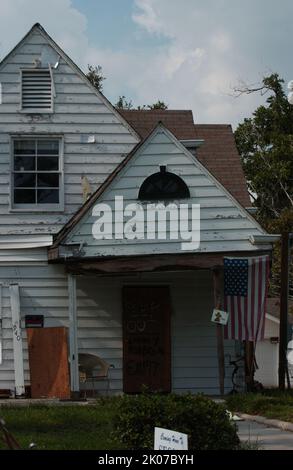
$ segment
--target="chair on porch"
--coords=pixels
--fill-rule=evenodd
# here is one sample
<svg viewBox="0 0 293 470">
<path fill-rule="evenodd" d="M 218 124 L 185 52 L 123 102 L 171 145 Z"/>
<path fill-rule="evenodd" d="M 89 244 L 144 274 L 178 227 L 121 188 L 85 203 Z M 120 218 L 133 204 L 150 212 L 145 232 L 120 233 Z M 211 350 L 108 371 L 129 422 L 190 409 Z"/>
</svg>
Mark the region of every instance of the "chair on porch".
<svg viewBox="0 0 293 470">
<path fill-rule="evenodd" d="M 105 381 L 107 386 L 106 390 L 108 395 L 109 389 L 109 372 L 110 368 L 114 368 L 114 365 L 108 363 L 101 358 L 95 355 L 91 354 L 83 353 L 78 354 L 79 366 L 79 376 L 81 384 L 92 383 L 92 392 L 94 397 L 95 391 L 95 382 L 101 381 Z M 86 387 L 84 391 L 84 395 L 86 398 L 87 392 Z"/>
</svg>

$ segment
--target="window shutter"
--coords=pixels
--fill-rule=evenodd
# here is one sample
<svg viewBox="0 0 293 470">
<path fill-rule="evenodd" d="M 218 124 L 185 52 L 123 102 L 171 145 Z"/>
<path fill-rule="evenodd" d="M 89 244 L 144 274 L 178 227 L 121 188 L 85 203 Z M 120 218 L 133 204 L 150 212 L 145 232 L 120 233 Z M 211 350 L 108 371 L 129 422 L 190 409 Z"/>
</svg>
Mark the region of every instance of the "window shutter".
<svg viewBox="0 0 293 470">
<path fill-rule="evenodd" d="M 52 86 L 51 75 L 49 70 L 43 70 L 40 69 L 36 70 L 22 70 L 22 110 L 52 110 Z"/>
</svg>

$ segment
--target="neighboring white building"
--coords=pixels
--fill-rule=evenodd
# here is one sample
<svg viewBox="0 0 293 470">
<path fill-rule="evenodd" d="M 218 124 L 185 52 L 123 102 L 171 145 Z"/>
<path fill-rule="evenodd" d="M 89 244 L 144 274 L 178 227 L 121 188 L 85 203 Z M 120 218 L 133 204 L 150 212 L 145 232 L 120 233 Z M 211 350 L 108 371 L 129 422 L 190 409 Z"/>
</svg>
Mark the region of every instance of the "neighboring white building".
<svg viewBox="0 0 293 470">
<path fill-rule="evenodd" d="M 250 202 L 231 126 L 194 125 L 191 111 L 139 112 L 118 112 L 90 82 L 38 23 L 0 64 L 2 99 L 0 106 L 0 170 L 0 389 L 22 394 L 31 383 L 25 322 L 28 316 L 40 316 L 44 328 L 64 326 L 68 331 L 71 391 L 79 392 L 78 353 L 89 353 L 97 355 L 115 366 L 110 375 L 110 392 L 135 392 L 143 382 L 155 389 L 219 394 L 219 381 L 216 326 L 210 322 L 214 301 L 213 270 L 222 266 L 224 255 L 245 256 L 270 253 L 272 240 L 246 210 Z M 169 200 L 201 205 L 201 244 L 199 249 L 182 252 L 180 242 L 172 240 L 97 240 L 92 237 L 93 208 L 96 203 L 113 203 L 114 194 L 122 195 L 127 203 L 138 202 L 140 188 L 150 176 L 157 175 L 158 190 L 163 174 L 168 176 L 170 185 Z M 231 389 L 231 371 L 226 371 L 225 392 Z M 225 351 L 234 354 L 235 341 L 225 342 Z M 87 194 L 92 189 L 93 194 L 83 205 L 85 181 Z M 50 360 L 57 362 L 52 351 Z M 180 187 L 188 188 L 186 192 L 180 192 Z M 140 334 L 148 327 L 146 336 Z"/>
<path fill-rule="evenodd" d="M 262 383 L 266 387 L 277 387 L 278 385 L 279 345 L 280 303 L 278 298 L 269 298 L 267 304 L 267 308 L 265 332 L 265 339 L 257 343 L 256 350 L 256 359 L 258 366 L 258 368 L 255 374 L 255 379 Z M 289 365 L 289 374 L 291 377 L 291 381 L 293 385 L 293 375 L 292 366 Z M 289 314 L 289 328 L 292 328 L 292 316 Z M 289 304 L 291 309 L 293 305 L 292 300 Z M 290 331 L 288 335 L 290 338 Z M 292 338 L 293 336 L 293 330 L 292 332 Z"/>
</svg>

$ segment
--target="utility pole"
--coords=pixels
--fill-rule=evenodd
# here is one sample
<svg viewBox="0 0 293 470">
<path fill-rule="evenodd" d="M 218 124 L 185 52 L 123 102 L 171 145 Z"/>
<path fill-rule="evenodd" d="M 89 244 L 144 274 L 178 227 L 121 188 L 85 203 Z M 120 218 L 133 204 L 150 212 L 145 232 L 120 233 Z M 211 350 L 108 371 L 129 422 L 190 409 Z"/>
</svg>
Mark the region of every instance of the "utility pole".
<svg viewBox="0 0 293 470">
<path fill-rule="evenodd" d="M 286 355 L 287 351 L 287 341 L 288 309 L 289 283 L 289 241 L 290 237 L 288 232 L 282 233 L 281 254 L 281 281 L 280 304 L 279 348 L 279 389 L 285 391 L 285 382 L 287 366 L 287 359 Z"/>
</svg>

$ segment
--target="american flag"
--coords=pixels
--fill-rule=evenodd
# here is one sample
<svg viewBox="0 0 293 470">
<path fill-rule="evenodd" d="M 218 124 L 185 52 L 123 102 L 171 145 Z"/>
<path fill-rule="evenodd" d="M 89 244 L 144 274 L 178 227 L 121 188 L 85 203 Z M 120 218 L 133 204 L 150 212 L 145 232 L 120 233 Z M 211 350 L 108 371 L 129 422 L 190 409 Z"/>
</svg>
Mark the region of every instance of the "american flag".
<svg viewBox="0 0 293 470">
<path fill-rule="evenodd" d="M 225 339 L 231 339 L 253 341 L 263 340 L 264 335 L 266 303 L 269 275 L 269 256 L 259 256 L 261 257 L 243 258 L 224 258 L 224 310 L 229 313 L 229 320 L 224 329 L 224 335 Z"/>
</svg>

